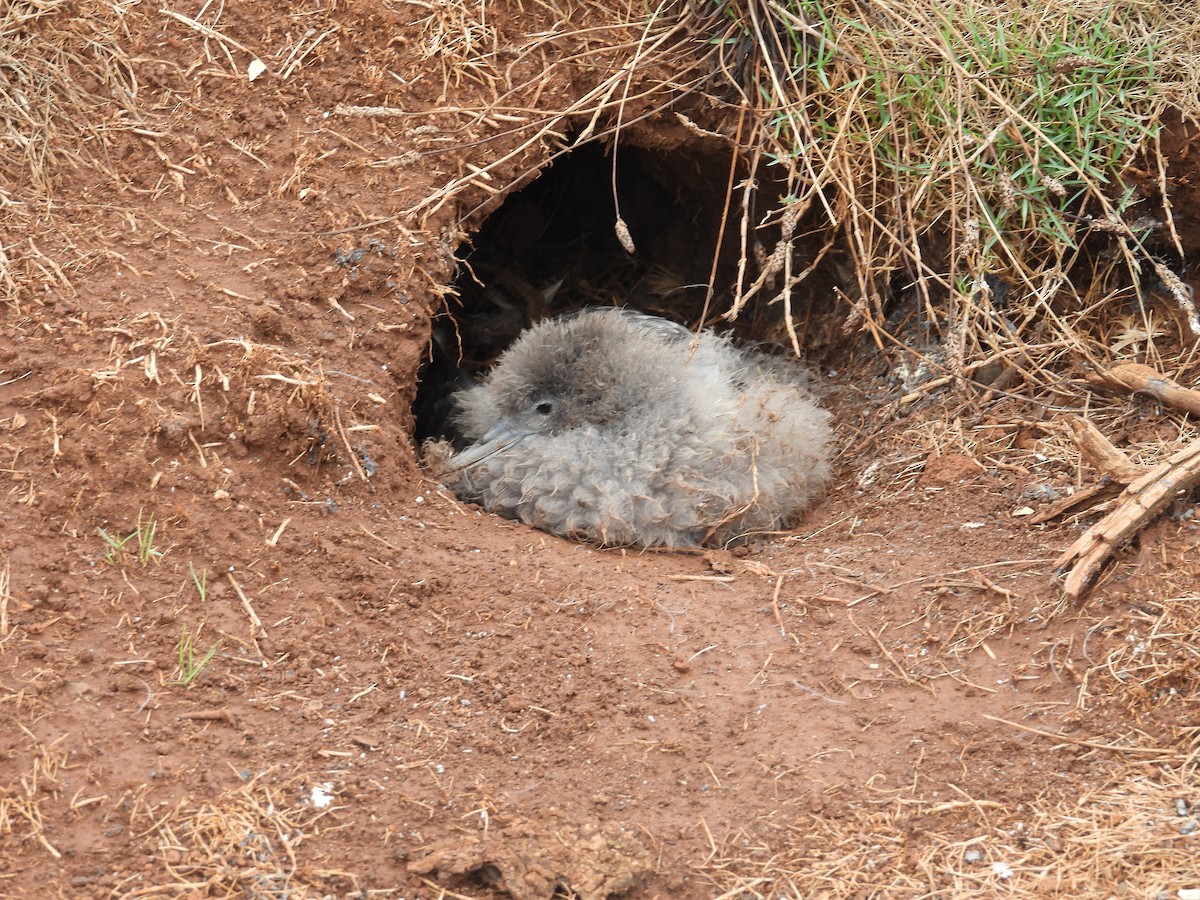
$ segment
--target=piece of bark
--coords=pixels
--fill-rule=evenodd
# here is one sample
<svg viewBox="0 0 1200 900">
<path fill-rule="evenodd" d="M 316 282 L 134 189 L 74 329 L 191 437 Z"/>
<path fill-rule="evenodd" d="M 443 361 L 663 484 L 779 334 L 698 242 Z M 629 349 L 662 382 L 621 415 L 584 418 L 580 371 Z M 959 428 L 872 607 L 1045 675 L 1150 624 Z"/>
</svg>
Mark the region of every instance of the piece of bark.
<svg viewBox="0 0 1200 900">
<path fill-rule="evenodd" d="M 1059 517 L 1082 512 L 1089 508 L 1117 497 L 1125 487 L 1126 482 L 1118 482 L 1106 477 L 1101 481 L 1078 490 L 1073 494 L 1055 501 L 1028 518 L 1028 522 L 1032 525 L 1043 524 Z"/>
<path fill-rule="evenodd" d="M 1095 386 L 1127 393 L 1143 393 L 1151 396 L 1166 406 L 1195 415 L 1200 416 L 1200 391 L 1183 387 L 1172 379 L 1145 365 L 1134 363 L 1123 363 L 1104 371 L 1097 371 L 1087 376 L 1087 381 Z"/>
<path fill-rule="evenodd" d="M 1186 446 L 1130 484 L 1122 494 L 1120 505 L 1103 519 L 1087 530 L 1057 561 L 1056 569 L 1061 572 L 1070 567 L 1063 581 L 1062 590 L 1069 599 L 1078 602 L 1090 587 L 1100 570 L 1115 550 L 1127 541 L 1167 507 L 1174 498 L 1200 484 L 1200 439 Z"/>
<path fill-rule="evenodd" d="M 1134 463 L 1087 419 L 1079 416 L 1068 421 L 1072 436 L 1086 460 L 1103 473 L 1116 481 L 1127 484 L 1142 476 L 1147 471 L 1146 467 Z"/>
<path fill-rule="evenodd" d="M 1067 421 L 1070 432 L 1082 455 L 1092 466 L 1102 473 L 1100 482 L 1081 489 L 1069 496 L 1061 498 L 1038 512 L 1028 520 L 1030 524 L 1043 524 L 1064 515 L 1080 513 L 1091 507 L 1117 497 L 1127 485 L 1147 472 L 1148 467 L 1135 464 L 1086 418 L 1077 417 Z"/>
</svg>

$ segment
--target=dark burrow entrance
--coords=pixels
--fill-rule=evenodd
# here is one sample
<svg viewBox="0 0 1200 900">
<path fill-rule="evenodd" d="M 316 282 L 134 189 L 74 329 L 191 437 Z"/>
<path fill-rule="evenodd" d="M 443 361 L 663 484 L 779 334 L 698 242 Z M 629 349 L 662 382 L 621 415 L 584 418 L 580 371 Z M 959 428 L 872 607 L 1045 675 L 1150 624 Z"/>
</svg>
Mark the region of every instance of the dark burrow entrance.
<svg viewBox="0 0 1200 900">
<path fill-rule="evenodd" d="M 540 320 L 590 306 L 623 306 L 671 319 L 688 327 L 736 327 L 743 338 L 770 338 L 769 322 L 779 311 L 760 307 L 746 311 L 733 326 L 719 319 L 728 308 L 742 253 L 739 210 L 726 210 L 730 184 L 731 148 L 721 144 L 664 151 L 622 144 L 615 156 L 601 143 L 591 141 L 548 167 L 531 185 L 511 195 L 459 251 L 452 296 L 435 318 L 429 358 L 421 373 L 414 407 L 417 438 L 454 437 L 449 395 L 473 382 L 524 329 Z M 779 192 L 756 191 L 761 212 L 751 211 L 752 221 L 765 224 L 750 235 L 759 255 L 773 246 L 778 231 L 769 214 Z M 619 215 L 627 224 L 634 252 L 623 247 L 615 226 Z M 734 184 L 746 174 L 735 170 Z M 740 187 L 733 203 L 740 204 Z"/>
</svg>

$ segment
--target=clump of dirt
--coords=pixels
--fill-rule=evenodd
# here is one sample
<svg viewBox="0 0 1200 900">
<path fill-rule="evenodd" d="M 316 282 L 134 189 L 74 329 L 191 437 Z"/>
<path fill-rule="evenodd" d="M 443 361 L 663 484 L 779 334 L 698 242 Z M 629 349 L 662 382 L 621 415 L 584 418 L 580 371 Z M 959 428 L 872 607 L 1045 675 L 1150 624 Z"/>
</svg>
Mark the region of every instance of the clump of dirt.
<svg viewBox="0 0 1200 900">
<path fill-rule="evenodd" d="M 427 854 L 409 863 L 409 870 L 419 874 L 465 875 L 469 873 L 518 900 L 538 900 L 555 896 L 570 896 L 585 900 L 601 900 L 626 891 L 652 870 L 650 852 L 626 829 L 615 823 L 585 823 L 578 827 L 564 823 L 524 821 L 436 845 Z"/>
</svg>

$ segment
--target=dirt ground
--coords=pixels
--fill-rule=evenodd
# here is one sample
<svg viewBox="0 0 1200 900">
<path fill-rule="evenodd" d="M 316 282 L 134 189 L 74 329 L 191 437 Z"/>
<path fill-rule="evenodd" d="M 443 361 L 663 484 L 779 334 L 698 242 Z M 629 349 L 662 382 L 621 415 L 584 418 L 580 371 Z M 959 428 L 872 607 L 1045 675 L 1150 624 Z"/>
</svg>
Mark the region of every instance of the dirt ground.
<svg viewBox="0 0 1200 900">
<path fill-rule="evenodd" d="M 1200 793 L 1189 763 L 1165 765 L 1193 732 L 1195 674 L 1188 636 L 1169 636 L 1178 669 L 1135 695 L 1127 684 L 1166 604 L 1197 597 L 1200 529 L 1183 505 L 1129 547 L 1083 609 L 1064 608 L 1052 579 L 1054 560 L 1090 519 L 1029 525 L 1028 507 L 1094 477 L 1052 424 L 1068 407 L 934 390 L 907 404 L 892 365 L 866 340 L 814 358 L 838 424 L 838 469 L 831 491 L 793 532 L 730 553 L 609 551 L 562 540 L 462 505 L 421 471 L 412 406 L 432 324 L 465 238 L 458 217 L 547 162 L 555 147 L 524 148 L 508 122 L 471 113 L 583 45 L 573 37 L 523 53 L 529 35 L 563 29 L 548 5 L 447 29 L 445 3 L 261 3 L 195 8 L 73 3 L 22 27 L 70 41 L 89 119 L 30 171 L 9 171 L 1 193 L 6 301 L 0 321 L 0 446 L 7 489 L 0 548 L 0 895 L 11 897 L 531 897 L 655 897 L 1052 895 L 1165 896 L 1200 885 L 1200 863 L 1184 825 Z M 1055 860 L 1079 808 L 1138 778 L 1153 780 L 1163 797 L 1143 832 L 1165 855 L 1124 861 L 1129 886 L 1057 877 Z M 553 108 L 589 90 L 588 64 L 556 70 L 536 101 L 514 94 L 511 107 Z M 1124 434 L 1130 448 L 1151 447 L 1175 427 L 1144 402 Z M 644 121 L 633 139 L 663 154 L 686 143 L 676 118 Z M 446 72 L 446 53 L 473 41 L 495 41 L 492 67 Z M 482 185 L 430 202 L 451 180 L 512 154 Z M 1181 151 L 1171 175 L 1183 193 L 1200 179 L 1195 157 Z M 101 26 L 117 34 L 127 67 L 104 59 Z M 1082 393 L 1077 408 L 1114 409 L 1129 402 Z M 1034 845 L 1045 862 L 1005 873 Z M 787 867 L 802 894 L 785 894 L 778 872 Z"/>
</svg>

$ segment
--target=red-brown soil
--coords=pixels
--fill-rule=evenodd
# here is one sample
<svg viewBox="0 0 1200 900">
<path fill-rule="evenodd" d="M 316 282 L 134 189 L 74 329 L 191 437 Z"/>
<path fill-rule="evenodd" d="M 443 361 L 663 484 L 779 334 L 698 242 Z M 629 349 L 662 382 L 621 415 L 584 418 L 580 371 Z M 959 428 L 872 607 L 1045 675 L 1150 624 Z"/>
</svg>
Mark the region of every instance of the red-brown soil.
<svg viewBox="0 0 1200 900">
<path fill-rule="evenodd" d="M 83 141 L 57 162 L 42 187 L 13 175 L 4 243 L 14 290 L 0 320 L 0 439 L 7 489 L 0 566 L 7 577 L 0 642 L 0 895 L 15 897 L 280 896 L 546 896 L 568 881 L 581 896 L 706 897 L 723 894 L 722 861 L 766 859 L 783 842 L 814 859 L 880 812 L 893 817 L 888 839 L 856 838 L 881 867 L 880 891 L 901 871 L 918 878 L 925 847 L 1016 827 L 1037 800 L 1084 794 L 1129 761 L 1097 744 L 1173 742 L 1185 713 L 1154 694 L 1139 712 L 1109 700 L 1096 664 L 1137 629 L 1149 606 L 1194 590 L 1199 569 L 1195 519 L 1166 518 L 1148 531 L 1083 610 L 1060 609 L 1052 561 L 1078 535 L 1078 523 L 1026 524 L 1031 485 L 1061 489 L 1091 474 L 1029 422 L 1042 416 L 1019 400 L 934 392 L 911 405 L 870 343 L 817 363 L 839 426 L 837 476 L 830 492 L 794 532 L 729 553 L 602 551 L 465 508 L 421 472 L 411 407 L 431 324 L 462 240 L 455 218 L 488 196 L 478 190 L 408 215 L 450 179 L 512 151 L 518 139 L 448 108 L 484 105 L 497 87 L 485 77 L 450 84 L 428 47 L 428 4 L 231 4 L 211 25 L 267 62 L 269 72 L 248 82 L 249 54 L 146 6 L 126 10 L 124 39 L 145 122 L 114 121 L 103 154 Z M 523 18 L 492 20 L 516 83 L 542 64 L 510 50 L 550 15 L 533 7 Z M 561 105 L 587 88 L 586 73 L 550 81 L 538 102 Z M 404 109 L 401 118 L 331 115 L 340 103 Z M 511 179 L 548 158 L 548 148 L 529 149 L 502 170 Z M 183 685 L 180 640 L 193 641 L 193 664 L 216 653 Z M 291 46 L 327 36 L 284 78 Z M 154 521 L 153 542 L 139 553 L 137 531 Z"/>
</svg>

